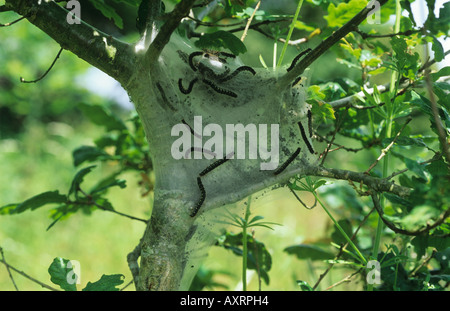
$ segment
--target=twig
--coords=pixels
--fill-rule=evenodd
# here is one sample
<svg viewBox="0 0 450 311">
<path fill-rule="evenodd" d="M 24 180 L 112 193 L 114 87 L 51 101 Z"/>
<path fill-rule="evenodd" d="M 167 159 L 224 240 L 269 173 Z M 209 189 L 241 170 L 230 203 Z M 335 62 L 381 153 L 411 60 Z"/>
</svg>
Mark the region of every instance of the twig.
<svg viewBox="0 0 450 311">
<path fill-rule="evenodd" d="M 130 219 L 137 220 L 143 222 L 147 224 L 148 222 L 147 220 L 129 215 L 121 212 L 119 212 L 113 209 L 108 209 L 94 201 L 91 195 L 88 194 L 79 187 L 78 188 L 78 189 L 85 197 L 89 199 L 89 202 L 70 202 L 68 203 L 75 204 L 86 204 L 93 205 L 100 209 L 104 211 L 108 211 Z"/>
<path fill-rule="evenodd" d="M 362 220 L 350 239 L 352 241 L 355 239 L 360 229 L 366 222 L 369 217 L 375 209 L 376 208 L 372 208 L 368 214 Z M 313 289 L 316 289 L 320 283 L 332 268 L 334 265 L 334 263 L 330 263 L 329 267 L 319 276 L 319 278 L 316 283 L 313 287 Z M 348 245 L 350 243 L 346 242 L 345 244 L 341 246 L 339 251 L 337 255 L 335 257 L 335 261 L 339 259 L 342 254 L 343 254 L 345 249 Z"/>
<path fill-rule="evenodd" d="M 137 287 L 140 268 L 139 269 L 138 259 L 141 254 L 141 252 L 142 238 L 139 243 L 132 252 L 131 252 L 127 255 L 127 259 L 128 265 L 130 270 L 136 287 Z"/>
<path fill-rule="evenodd" d="M 358 274 L 364 269 L 362 268 L 360 268 L 360 269 L 348 276 L 342 280 L 332 285 L 325 289 L 326 291 L 331 289 L 346 282 L 350 282 L 353 277 Z"/>
<path fill-rule="evenodd" d="M 10 265 L 3 259 L 1 259 L 0 262 L 4 264 L 7 268 L 12 270 L 18 273 L 28 279 L 42 286 L 43 287 L 53 291 L 59 291 L 61 290 L 52 287 L 35 279 L 22 271 L 21 271 Z"/>
<path fill-rule="evenodd" d="M 295 197 L 297 200 L 298 201 L 307 209 L 312 209 L 316 206 L 317 202 L 317 198 L 315 198 L 315 202 L 314 203 L 311 207 L 308 207 L 300 198 L 292 188 L 288 187 L 288 188 Z"/>
<path fill-rule="evenodd" d="M 395 143 L 398 138 L 399 137 L 406 126 L 412 119 L 410 116 L 406 121 L 405 123 L 394 138 L 390 144 L 385 148 L 381 150 L 381 154 L 380 155 L 372 165 L 363 173 L 368 174 L 378 163 L 387 153 L 390 149 Z"/>
<path fill-rule="evenodd" d="M 35 80 L 31 81 L 27 81 L 20 77 L 20 82 L 25 83 L 35 83 L 43 79 L 50 71 L 52 69 L 63 50 L 61 47 L 57 55 L 50 66 L 44 74 L 39 78 Z"/>
<path fill-rule="evenodd" d="M 439 152 L 436 152 L 435 156 L 432 158 L 426 161 L 418 163 L 420 164 L 418 165 L 424 165 L 432 162 L 437 161 L 441 159 L 441 156 Z M 402 174 L 409 170 L 410 169 L 406 168 L 399 171 L 393 173 L 385 179 L 389 180 L 393 178 L 398 175 Z"/>
<path fill-rule="evenodd" d="M 125 285 L 125 286 L 120 289 L 120 291 L 123 291 L 132 284 L 134 283 L 134 281 L 130 281 L 130 282 Z"/>
<path fill-rule="evenodd" d="M 335 129 L 333 132 L 331 140 L 328 144 L 326 148 L 320 157 L 322 157 L 322 159 L 320 165 L 323 165 L 324 163 L 331 146 L 333 143 L 336 137 L 336 135 L 339 129 L 343 119 L 339 118 L 335 127 Z"/>
<path fill-rule="evenodd" d="M 4 24 L 0 24 L 0 27 L 7 27 L 12 25 L 26 18 L 25 16 L 19 18 L 18 19 L 13 21 L 9 23 Z"/>
<path fill-rule="evenodd" d="M 166 21 L 153 41 L 150 46 L 146 53 L 145 58 L 150 64 L 157 60 L 162 51 L 165 46 L 169 41 L 172 34 L 178 27 L 182 19 L 189 15 L 189 13 L 195 1 L 196 0 L 183 0 L 177 4 L 172 12 L 169 13 Z"/>
<path fill-rule="evenodd" d="M 422 28 L 414 30 L 409 30 L 392 34 L 376 35 L 372 34 L 368 34 L 356 28 L 354 31 L 358 33 L 363 39 L 372 38 L 382 38 L 399 36 L 403 35 L 404 36 L 408 36 L 412 34 L 420 32 L 424 30 L 424 28 Z"/>
<path fill-rule="evenodd" d="M 441 147 L 443 154 L 449 164 L 450 162 L 450 151 L 449 144 L 447 141 L 447 135 L 442 125 L 440 116 L 439 115 L 438 109 L 435 96 L 433 90 L 431 79 L 429 73 L 429 67 L 425 71 L 425 80 L 431 104 L 431 108 L 436 126 L 438 137 Z"/>
<path fill-rule="evenodd" d="M 256 4 L 256 6 L 246 25 L 243 33 L 241 37 L 241 39 L 242 43 L 245 39 L 245 38 L 247 35 L 248 30 L 251 23 L 252 22 L 255 15 L 260 6 L 261 2 L 261 0 Z"/>
<path fill-rule="evenodd" d="M 349 152 L 353 152 L 355 153 L 364 150 L 364 148 L 356 148 L 358 149 L 353 148 L 349 148 L 342 145 L 340 145 L 322 136 L 315 131 L 314 130 L 314 135 L 319 142 L 324 141 L 330 144 L 331 145 L 337 146 L 338 147 L 334 149 L 329 151 L 330 152 L 337 150 L 342 149 Z"/>
<path fill-rule="evenodd" d="M 355 94 L 333 101 L 329 102 L 329 103 L 334 109 L 346 107 L 350 107 L 357 108 L 352 105 L 360 99 L 358 98 L 365 98 L 365 94 L 362 91 Z M 428 61 L 423 65 L 419 68 L 418 73 L 420 73 L 433 65 L 437 62 L 434 58 L 433 60 Z M 407 88 L 411 86 L 411 83 L 406 84 L 406 78 L 403 78 L 399 81 L 403 88 L 396 95 L 400 95 L 405 92 Z M 383 93 L 389 90 L 389 84 L 377 86 L 378 92 Z M 374 88 L 366 90 L 369 94 L 373 94 Z M 450 54 L 450 49 L 444 53 L 444 57 Z"/>
<path fill-rule="evenodd" d="M 0 260 L 5 263 L 6 267 L 7 270 L 10 278 L 16 290 L 16 291 L 20 291 L 19 290 L 15 282 L 10 270 L 9 265 L 6 264 L 6 260 L 4 255 L 3 248 L 0 247 L 0 252 L 2 259 Z"/>
<path fill-rule="evenodd" d="M 398 227 L 391 222 L 384 218 L 384 213 L 381 207 L 379 199 L 375 193 L 371 195 L 374 206 L 379 214 L 380 218 L 388 228 L 397 233 L 409 236 L 417 236 L 430 231 L 443 223 L 450 215 L 450 208 L 449 208 L 439 216 L 435 223 L 431 225 L 427 224 L 425 228 L 420 229 L 413 231 L 406 230 Z"/>
<path fill-rule="evenodd" d="M 326 39 L 314 49 L 304 58 L 302 62 L 298 63 L 293 69 L 280 78 L 279 83 L 280 87 L 284 88 L 288 86 L 299 76 L 303 73 L 305 69 L 309 67 L 312 63 L 322 55 L 330 48 L 344 37 L 353 30 L 366 19 L 368 14 L 373 10 L 373 7 L 366 6 L 356 15 L 348 22 Z M 388 0 L 381 0 L 377 3 L 381 6 L 385 4 Z"/>
<path fill-rule="evenodd" d="M 430 255 L 430 256 L 423 260 L 424 261 L 413 270 L 410 272 L 410 276 L 413 277 L 414 277 L 419 270 L 423 267 L 429 263 L 429 262 L 434 256 L 437 252 L 437 250 L 435 249 L 433 249 L 431 254 Z"/>
</svg>

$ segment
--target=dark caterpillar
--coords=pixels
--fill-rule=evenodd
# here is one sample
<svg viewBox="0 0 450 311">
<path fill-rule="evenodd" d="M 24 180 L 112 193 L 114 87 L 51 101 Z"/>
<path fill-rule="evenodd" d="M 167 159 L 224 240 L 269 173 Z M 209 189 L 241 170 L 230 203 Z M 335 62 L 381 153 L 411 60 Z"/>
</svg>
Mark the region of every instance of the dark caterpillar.
<svg viewBox="0 0 450 311">
<path fill-rule="evenodd" d="M 310 48 L 309 48 L 304 51 L 303 51 L 294 58 L 291 64 L 287 69 L 288 72 L 293 69 L 300 58 L 304 55 L 312 51 Z"/>
<path fill-rule="evenodd" d="M 196 215 L 203 204 L 205 200 L 206 196 L 206 193 L 200 177 L 197 177 L 197 183 L 201 193 L 200 198 L 190 215 L 191 217 L 195 217 L 195 215 Z"/>
<path fill-rule="evenodd" d="M 156 86 L 157 88 L 160 93 L 161 96 L 164 104 L 169 107 L 172 111 L 176 111 L 176 110 L 173 106 L 168 100 L 160 83 L 158 82 L 157 81 Z"/>
<path fill-rule="evenodd" d="M 193 58 L 197 56 L 203 55 L 203 52 L 199 51 L 195 52 L 194 52 L 189 55 L 188 62 L 190 66 L 193 71 L 197 71 L 197 67 L 195 66 L 193 62 Z"/>
<path fill-rule="evenodd" d="M 314 150 L 311 145 L 307 137 L 303 126 L 301 122 L 298 122 L 299 127 L 301 132 L 302 137 L 310 153 L 313 154 L 315 153 Z"/>
<path fill-rule="evenodd" d="M 182 80 L 181 77 L 178 81 L 178 85 L 181 92 L 186 95 L 191 93 L 194 85 L 198 80 L 198 78 L 194 78 L 189 84 L 188 88 L 186 90 L 183 86 L 182 84 Z"/>
<path fill-rule="evenodd" d="M 308 126 L 309 136 L 312 137 L 312 115 L 311 110 L 308 110 L 307 113 L 308 122 Z"/>
<path fill-rule="evenodd" d="M 221 94 L 236 98 L 237 96 L 237 94 L 233 92 L 223 89 L 217 86 L 212 82 L 206 79 L 201 80 L 215 91 L 220 94 Z"/>
<path fill-rule="evenodd" d="M 277 170 L 275 170 L 274 175 L 277 175 L 284 171 L 291 162 L 297 157 L 301 150 L 300 146 Z"/>
<path fill-rule="evenodd" d="M 199 176 L 203 176 L 207 174 L 209 172 L 213 170 L 224 163 L 230 159 L 228 158 L 223 158 L 225 159 L 221 159 L 215 162 L 210 165 L 199 174 Z"/>
<path fill-rule="evenodd" d="M 230 80 L 236 76 L 239 73 L 243 71 L 248 71 L 254 75 L 256 74 L 256 72 L 252 67 L 248 66 L 243 66 L 239 67 L 231 74 L 220 80 L 220 82 L 224 82 Z"/>
</svg>

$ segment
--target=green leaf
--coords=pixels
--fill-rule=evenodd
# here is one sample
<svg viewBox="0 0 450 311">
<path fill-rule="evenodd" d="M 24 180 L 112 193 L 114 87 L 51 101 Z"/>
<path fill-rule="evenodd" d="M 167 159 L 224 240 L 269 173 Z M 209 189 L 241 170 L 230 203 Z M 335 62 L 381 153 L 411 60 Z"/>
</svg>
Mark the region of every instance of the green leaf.
<svg viewBox="0 0 450 311">
<path fill-rule="evenodd" d="M 90 194 L 94 194 L 97 193 L 102 192 L 110 188 L 115 186 L 119 186 L 122 189 L 126 188 L 126 181 L 122 179 L 118 179 L 116 178 L 119 174 L 120 173 L 115 173 L 110 176 L 107 177 L 99 182 L 95 187 L 91 189 Z"/>
<path fill-rule="evenodd" d="M 74 166 L 78 166 L 83 163 L 86 162 L 92 162 L 98 159 L 101 160 L 106 158 L 110 158 L 110 155 L 108 154 L 104 151 L 96 147 L 92 146 L 81 146 L 73 151 L 73 164 Z"/>
<path fill-rule="evenodd" d="M 438 72 L 430 74 L 430 76 L 434 82 L 438 80 L 440 77 L 445 76 L 450 76 L 450 66 L 446 66 L 446 67 L 441 68 Z"/>
<path fill-rule="evenodd" d="M 105 126 L 106 130 L 109 131 L 117 130 L 121 131 L 127 129 L 125 125 L 122 120 L 110 112 L 106 110 L 106 108 L 102 106 L 98 105 L 92 105 L 83 103 L 79 103 L 79 108 L 81 109 L 85 116 L 89 118 L 93 123 L 101 126 Z"/>
<path fill-rule="evenodd" d="M 299 245 L 290 246 L 284 249 L 284 251 L 291 255 L 295 255 L 300 260 L 306 259 L 315 260 L 323 260 L 332 259 L 336 256 L 332 253 L 316 245 L 312 244 L 301 244 Z"/>
<path fill-rule="evenodd" d="M 367 1 L 363 0 L 352 0 L 347 3 L 343 2 L 339 3 L 337 7 L 332 2 L 328 7 L 328 15 L 323 17 L 327 20 L 329 27 L 341 27 L 363 9 L 367 5 Z"/>
<path fill-rule="evenodd" d="M 404 159 L 403 159 L 406 166 L 409 170 L 415 173 L 416 173 L 417 176 L 425 180 L 427 180 L 427 178 L 424 171 L 425 171 L 425 166 L 418 163 L 418 162 L 405 157 Z"/>
<path fill-rule="evenodd" d="M 303 291 L 314 291 L 314 289 L 305 281 L 297 280 L 297 284 L 301 289 Z"/>
<path fill-rule="evenodd" d="M 432 49 L 434 53 L 434 57 L 437 62 L 439 62 L 443 60 L 444 58 L 444 49 L 442 45 L 438 39 L 434 36 L 432 36 L 433 40 L 432 41 Z"/>
<path fill-rule="evenodd" d="M 48 269 L 48 271 L 51 277 L 51 281 L 55 284 L 60 286 L 63 290 L 68 291 L 75 291 L 77 290 L 76 286 L 76 282 L 79 277 L 73 270 L 73 266 L 70 260 L 61 258 L 62 257 L 56 257 Z"/>
<path fill-rule="evenodd" d="M 120 285 L 124 282 L 124 275 L 120 274 L 116 274 L 112 275 L 102 275 L 101 279 L 93 283 L 89 282 L 86 286 L 82 291 L 118 291 L 120 290 L 116 287 Z"/>
<path fill-rule="evenodd" d="M 217 49 L 219 50 L 223 48 L 228 49 L 234 54 L 237 55 L 247 52 L 247 50 L 243 42 L 233 34 L 230 32 L 221 30 L 213 33 L 208 33 L 201 36 L 199 40 L 195 42 L 196 46 L 201 49 Z"/>
<path fill-rule="evenodd" d="M 96 166 L 97 165 L 94 165 L 90 166 L 80 170 L 75 176 L 72 182 L 69 192 L 69 196 L 73 193 L 77 193 L 78 190 L 80 185 L 83 181 L 85 176 L 93 170 Z"/>
<path fill-rule="evenodd" d="M 0 214 L 16 214 L 21 213 L 27 210 L 34 210 L 46 204 L 63 203 L 67 201 L 67 196 L 59 193 L 59 191 L 48 191 L 32 197 L 23 202 L 19 204 L 11 204 L 1 207 L 0 208 Z"/>
<path fill-rule="evenodd" d="M 113 20 L 115 24 L 118 28 L 123 29 L 123 21 L 122 19 L 115 10 L 114 8 L 104 2 L 104 0 L 90 0 L 90 1 L 95 8 L 100 11 L 103 15 L 109 19 L 113 19 Z"/>
</svg>

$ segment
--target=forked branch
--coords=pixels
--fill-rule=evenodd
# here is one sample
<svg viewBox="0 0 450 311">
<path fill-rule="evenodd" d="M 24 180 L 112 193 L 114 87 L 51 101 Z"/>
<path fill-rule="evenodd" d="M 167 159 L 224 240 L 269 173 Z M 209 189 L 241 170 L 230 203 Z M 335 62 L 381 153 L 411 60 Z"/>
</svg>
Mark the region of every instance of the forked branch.
<svg viewBox="0 0 450 311">
<path fill-rule="evenodd" d="M 329 37 L 320 44 L 308 54 L 306 55 L 304 59 L 295 66 L 292 70 L 287 73 L 280 79 L 279 83 L 280 87 L 284 87 L 289 85 L 299 76 L 303 73 L 306 68 L 307 68 L 330 48 L 348 34 L 356 29 L 358 25 L 362 23 L 367 17 L 369 13 L 373 12 L 374 7 L 367 7 L 367 6 L 363 9 L 348 22 L 340 28 Z M 388 0 L 381 0 L 377 1 L 380 6 L 384 5 Z"/>
</svg>

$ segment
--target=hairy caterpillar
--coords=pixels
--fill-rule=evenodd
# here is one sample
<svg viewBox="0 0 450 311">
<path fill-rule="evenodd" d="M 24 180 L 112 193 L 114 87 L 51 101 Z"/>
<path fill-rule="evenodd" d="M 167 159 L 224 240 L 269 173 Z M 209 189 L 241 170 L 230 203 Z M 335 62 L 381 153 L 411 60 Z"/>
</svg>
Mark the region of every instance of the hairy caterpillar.
<svg viewBox="0 0 450 311">
<path fill-rule="evenodd" d="M 182 80 L 181 77 L 178 81 L 178 85 L 181 92 L 186 95 L 191 93 L 194 85 L 198 80 L 198 78 L 194 78 L 189 84 L 188 88 L 186 90 L 183 86 L 182 84 Z"/>
<path fill-rule="evenodd" d="M 223 94 L 232 97 L 236 98 L 237 96 L 237 94 L 233 92 L 223 89 L 217 86 L 212 82 L 206 79 L 201 80 L 215 91 L 220 94 Z"/>
<path fill-rule="evenodd" d="M 312 51 L 311 50 L 310 48 L 309 48 L 304 51 L 303 51 L 294 58 L 291 64 L 287 69 L 288 72 L 293 69 L 300 58 L 304 55 Z"/>
<path fill-rule="evenodd" d="M 197 214 L 200 208 L 203 204 L 205 200 L 206 196 L 206 193 L 202 182 L 200 177 L 197 177 L 197 183 L 201 193 L 200 198 L 195 207 L 191 213 L 190 216 L 193 217 Z"/>
<path fill-rule="evenodd" d="M 311 154 L 313 154 L 315 153 L 314 150 L 311 145 L 307 137 L 303 126 L 301 122 L 298 122 L 299 127 L 301 132 L 302 137 L 304 141 L 307 146 L 307 147 Z"/>
<path fill-rule="evenodd" d="M 301 150 L 300 146 L 277 170 L 275 170 L 274 175 L 277 175 L 284 171 L 291 162 L 297 157 Z"/>
</svg>

